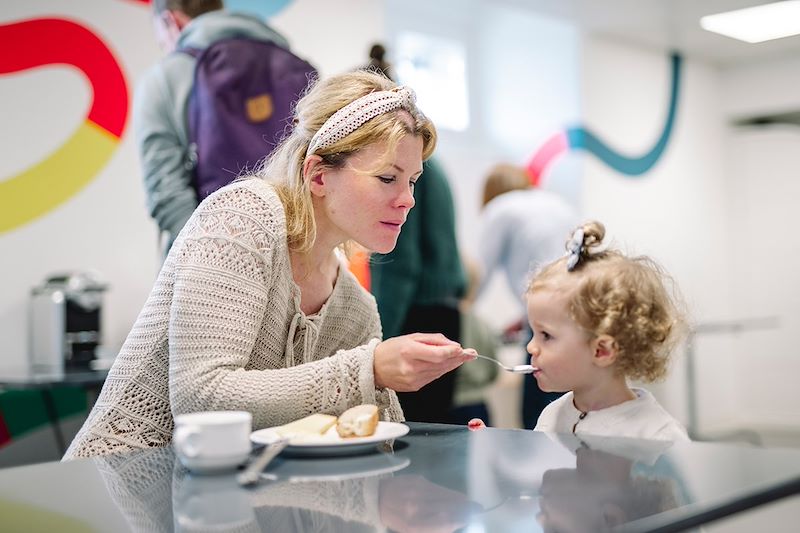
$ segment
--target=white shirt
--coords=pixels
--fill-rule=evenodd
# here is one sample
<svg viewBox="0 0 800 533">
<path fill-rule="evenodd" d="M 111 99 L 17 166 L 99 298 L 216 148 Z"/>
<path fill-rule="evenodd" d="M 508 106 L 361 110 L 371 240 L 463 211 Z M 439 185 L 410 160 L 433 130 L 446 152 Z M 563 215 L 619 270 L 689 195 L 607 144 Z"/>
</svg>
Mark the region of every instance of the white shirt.
<svg viewBox="0 0 800 533">
<path fill-rule="evenodd" d="M 563 198 L 553 192 L 534 188 L 504 193 L 490 201 L 482 214 L 480 244 L 480 259 L 483 263 L 484 276 L 478 294 L 482 294 L 495 271 L 502 270 L 514 294 L 522 299 L 529 275 L 533 269 L 564 255 L 566 242 L 579 222 L 576 212 Z"/>
<path fill-rule="evenodd" d="M 580 434 L 591 434 L 604 436 L 640 438 L 656 440 L 685 441 L 690 440 L 684 427 L 661 406 L 649 391 L 638 388 L 633 388 L 636 398 L 608 408 L 583 413 L 575 407 L 573 392 L 569 392 L 549 404 L 543 411 L 534 430 L 559 433 L 573 433 Z"/>
</svg>

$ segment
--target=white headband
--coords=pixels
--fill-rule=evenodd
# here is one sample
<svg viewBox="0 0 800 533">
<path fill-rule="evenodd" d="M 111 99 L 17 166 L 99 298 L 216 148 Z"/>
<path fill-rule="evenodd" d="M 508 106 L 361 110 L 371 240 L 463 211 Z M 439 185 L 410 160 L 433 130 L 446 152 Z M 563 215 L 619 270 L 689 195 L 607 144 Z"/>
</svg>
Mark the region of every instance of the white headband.
<svg viewBox="0 0 800 533">
<path fill-rule="evenodd" d="M 318 151 L 334 144 L 356 130 L 369 120 L 384 113 L 400 108 L 412 112 L 416 98 L 413 90 L 405 85 L 386 91 L 376 91 L 359 98 L 348 104 L 329 117 L 311 139 L 306 156 L 311 155 Z"/>
</svg>

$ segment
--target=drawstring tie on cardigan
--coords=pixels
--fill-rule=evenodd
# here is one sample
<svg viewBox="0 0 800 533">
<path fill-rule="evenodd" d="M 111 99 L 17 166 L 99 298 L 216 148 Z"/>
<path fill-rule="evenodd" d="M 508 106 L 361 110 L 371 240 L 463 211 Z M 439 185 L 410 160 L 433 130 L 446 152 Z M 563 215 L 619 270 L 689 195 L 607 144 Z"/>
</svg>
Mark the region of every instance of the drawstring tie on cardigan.
<svg viewBox="0 0 800 533">
<path fill-rule="evenodd" d="M 306 363 L 311 361 L 312 353 L 313 348 L 319 336 L 320 330 L 318 325 L 312 319 L 307 319 L 303 313 L 297 311 L 291 319 L 289 327 L 289 333 L 285 350 L 285 362 L 286 368 L 293 366 L 294 361 L 297 333 L 305 329 L 303 337 L 302 354 L 302 363 Z"/>
</svg>

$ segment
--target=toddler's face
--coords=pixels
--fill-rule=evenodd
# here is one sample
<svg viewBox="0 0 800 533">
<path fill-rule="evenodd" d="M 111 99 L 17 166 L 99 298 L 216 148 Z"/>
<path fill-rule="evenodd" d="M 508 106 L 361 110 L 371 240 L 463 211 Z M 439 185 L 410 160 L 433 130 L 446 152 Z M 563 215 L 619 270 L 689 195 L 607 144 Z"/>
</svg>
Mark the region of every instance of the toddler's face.
<svg viewBox="0 0 800 533">
<path fill-rule="evenodd" d="M 544 289 L 528 295 L 527 306 L 529 321 L 534 334 L 533 338 L 527 346 L 527 350 L 531 357 L 531 364 L 539 369 L 534 374 L 540 388 L 547 392 L 564 392 L 593 385 L 596 368 L 593 363 L 593 351 L 590 335 L 569 317 L 567 310 L 567 297 L 563 292 Z"/>
</svg>

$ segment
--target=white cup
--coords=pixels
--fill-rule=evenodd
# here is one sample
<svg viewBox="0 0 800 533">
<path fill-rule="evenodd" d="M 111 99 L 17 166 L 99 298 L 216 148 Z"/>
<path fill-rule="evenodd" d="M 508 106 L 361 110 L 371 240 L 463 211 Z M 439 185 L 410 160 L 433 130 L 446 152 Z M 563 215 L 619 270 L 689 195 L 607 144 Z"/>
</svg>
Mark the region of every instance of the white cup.
<svg viewBox="0 0 800 533">
<path fill-rule="evenodd" d="M 173 445 L 177 456 L 183 465 L 194 472 L 213 472 L 232 469 L 246 460 L 251 451 L 250 435 L 252 428 L 252 414 L 245 411 L 210 411 L 185 414 L 175 417 L 175 427 L 173 437 Z"/>
<path fill-rule="evenodd" d="M 218 531 L 260 531 L 248 491 L 238 485 L 234 476 L 196 476 L 192 473 L 183 474 L 179 472 L 173 479 L 173 527 L 175 532 L 188 533 Z"/>
</svg>

